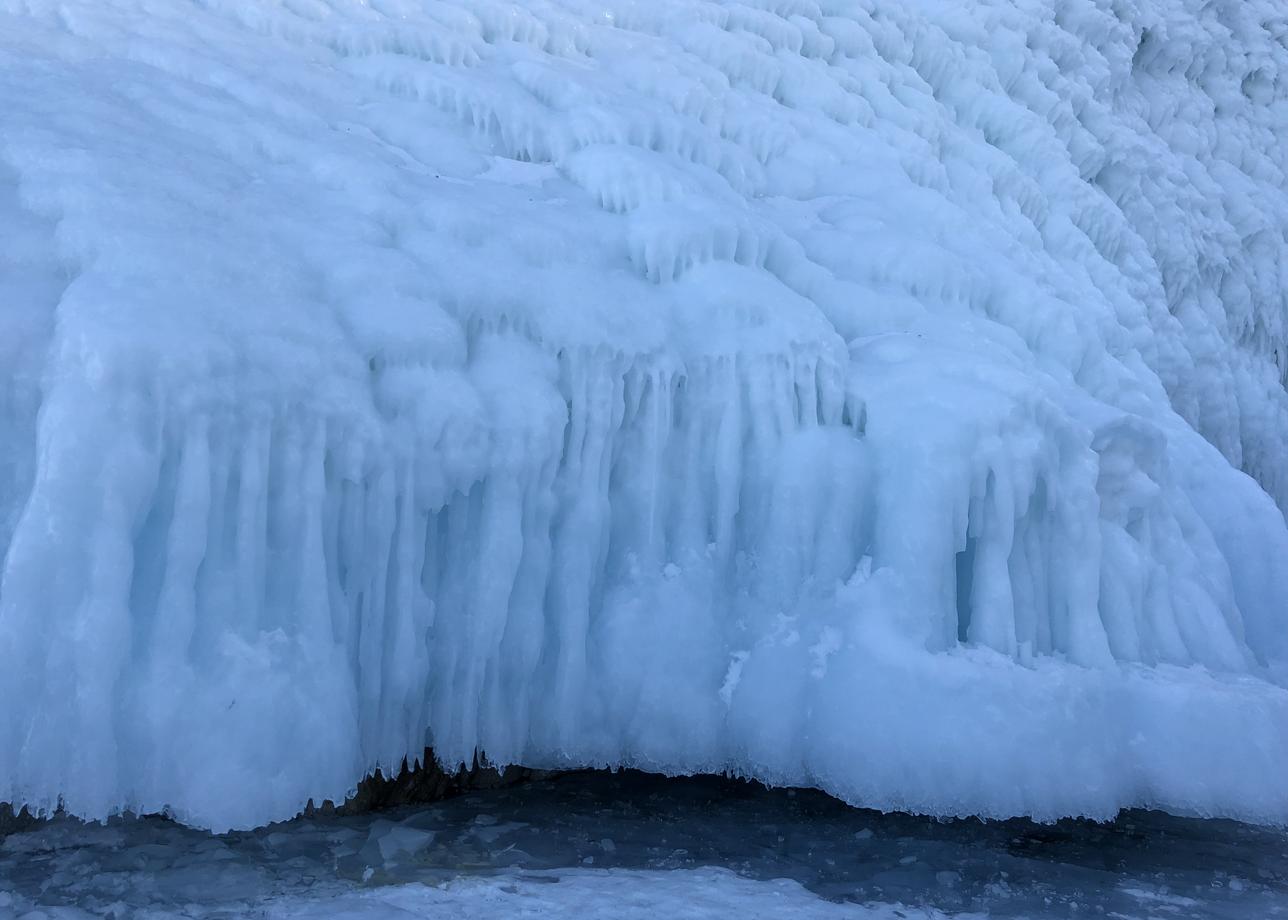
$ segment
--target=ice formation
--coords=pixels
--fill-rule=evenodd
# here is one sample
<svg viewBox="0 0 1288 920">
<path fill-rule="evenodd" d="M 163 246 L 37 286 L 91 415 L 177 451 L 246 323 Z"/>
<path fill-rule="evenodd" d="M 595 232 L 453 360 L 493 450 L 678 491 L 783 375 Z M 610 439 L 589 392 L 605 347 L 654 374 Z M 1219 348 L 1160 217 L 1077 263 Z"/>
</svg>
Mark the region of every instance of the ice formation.
<svg viewBox="0 0 1288 920">
<path fill-rule="evenodd" d="M 157 809 L 217 830 L 282 819 L 430 746 L 442 760 L 731 772 L 825 789 L 854 803 L 942 814 L 1107 816 L 1126 805 L 1288 822 L 1288 356 L 1287 17 L 1277 0 L 529 0 L 0 0 L 0 800 L 89 816 Z"/>
</svg>

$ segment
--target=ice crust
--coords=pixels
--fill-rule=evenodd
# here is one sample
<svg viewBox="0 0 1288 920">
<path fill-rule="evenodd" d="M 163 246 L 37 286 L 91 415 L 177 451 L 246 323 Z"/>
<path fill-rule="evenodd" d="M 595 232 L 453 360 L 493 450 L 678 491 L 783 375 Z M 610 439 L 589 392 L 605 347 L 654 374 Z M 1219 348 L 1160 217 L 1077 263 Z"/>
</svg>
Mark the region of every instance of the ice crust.
<svg viewBox="0 0 1288 920">
<path fill-rule="evenodd" d="M 259 825 L 351 791 L 363 774 L 421 756 L 538 766 L 627 765 L 668 772 L 729 771 L 774 783 L 815 785 L 856 804 L 948 815 L 1108 816 L 1129 805 L 1288 823 L 1288 398 L 1286 391 L 1288 18 L 1275 0 L 943 0 L 495 2 L 491 0 L 0 0 L 0 801 L 91 817 L 162 810 L 214 830 Z"/>
</svg>

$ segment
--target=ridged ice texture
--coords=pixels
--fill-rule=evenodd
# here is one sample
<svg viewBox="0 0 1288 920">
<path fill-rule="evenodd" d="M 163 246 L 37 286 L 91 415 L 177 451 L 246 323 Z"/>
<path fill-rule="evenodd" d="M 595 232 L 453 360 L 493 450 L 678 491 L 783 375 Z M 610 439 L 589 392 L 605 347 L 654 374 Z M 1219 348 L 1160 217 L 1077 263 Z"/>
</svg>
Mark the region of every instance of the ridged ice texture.
<svg viewBox="0 0 1288 920">
<path fill-rule="evenodd" d="M 690 0 L 0 0 L 0 800 L 89 816 L 156 809 L 213 829 L 260 824 L 348 792 L 367 771 L 421 755 L 550 766 L 608 764 L 672 771 L 728 770 L 776 783 L 814 784 L 856 803 L 942 814 L 1107 816 L 1127 804 L 1288 822 L 1288 396 L 1284 391 L 1288 21 L 1278 0 L 765 0 L 719 3 Z"/>
</svg>

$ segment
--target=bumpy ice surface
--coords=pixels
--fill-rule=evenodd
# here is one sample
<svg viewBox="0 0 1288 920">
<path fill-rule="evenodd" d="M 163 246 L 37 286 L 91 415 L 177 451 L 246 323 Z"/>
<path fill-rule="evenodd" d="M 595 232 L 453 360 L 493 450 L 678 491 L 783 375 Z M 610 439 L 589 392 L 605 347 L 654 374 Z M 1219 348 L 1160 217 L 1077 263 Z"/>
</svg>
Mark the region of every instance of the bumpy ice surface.
<svg viewBox="0 0 1288 920">
<path fill-rule="evenodd" d="M 1288 18 L 1275 0 L 1066 0 L 1060 3 L 923 0 L 535 0 L 0 0 L 0 800 L 91 817 L 158 809 L 211 829 L 253 826 L 346 794 L 364 773 L 421 755 L 546 766 L 625 764 L 672 772 L 724 771 L 823 788 L 853 803 L 950 815 L 1108 816 L 1128 804 L 1270 822 L 1288 820 L 1288 467 L 1284 253 Z"/>
<path fill-rule="evenodd" d="M 1107 824 L 1068 820 L 1057 823 L 953 821 L 853 809 L 811 790 L 771 790 L 709 777 L 678 779 L 600 772 L 471 794 L 433 805 L 346 818 L 303 818 L 254 831 L 215 836 L 153 818 L 88 825 L 63 817 L 0 839 L 0 917 L 22 920 L 299 918 L 384 920 L 418 918 L 586 918 L 590 920 L 808 920 L 1084 920 L 1280 920 L 1288 915 L 1288 837 L 1282 830 L 1132 811 Z"/>
</svg>

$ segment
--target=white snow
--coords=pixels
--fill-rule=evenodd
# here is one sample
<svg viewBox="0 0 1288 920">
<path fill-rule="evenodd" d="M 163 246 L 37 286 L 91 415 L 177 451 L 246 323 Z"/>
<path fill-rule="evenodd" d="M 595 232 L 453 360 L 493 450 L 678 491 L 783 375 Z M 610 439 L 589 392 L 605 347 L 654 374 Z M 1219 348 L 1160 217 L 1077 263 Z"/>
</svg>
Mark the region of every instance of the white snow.
<svg viewBox="0 0 1288 920">
<path fill-rule="evenodd" d="M 538 0 L 0 0 L 0 801 L 97 818 L 122 810 L 167 812 L 204 828 L 252 827 L 346 795 L 363 775 L 433 749 L 442 760 L 735 772 L 775 783 L 816 785 L 853 803 L 950 815 L 1108 816 L 1127 805 L 1288 822 L 1288 398 L 1281 369 L 1288 356 L 1288 144 L 1288 22 L 1276 0 L 1067 0 L 1063 3 L 895 0 Z"/>
<path fill-rule="evenodd" d="M 620 920 L 651 920 L 661 913 L 673 917 L 801 918 L 807 920 L 830 918 L 852 920 L 934 920 L 946 916 L 936 911 L 904 910 L 892 906 L 864 907 L 834 904 L 820 900 L 788 882 L 754 882 L 740 879 L 724 869 L 679 871 L 609 871 L 601 873 L 574 870 L 553 881 L 539 873 L 528 877 L 472 880 L 437 888 L 412 885 L 327 898 L 301 898 L 270 907 L 263 915 L 267 918 L 327 918 L 331 920 L 383 919 L 395 915 L 468 919 L 520 916 L 535 918 L 563 918 L 574 916 Z"/>
</svg>

